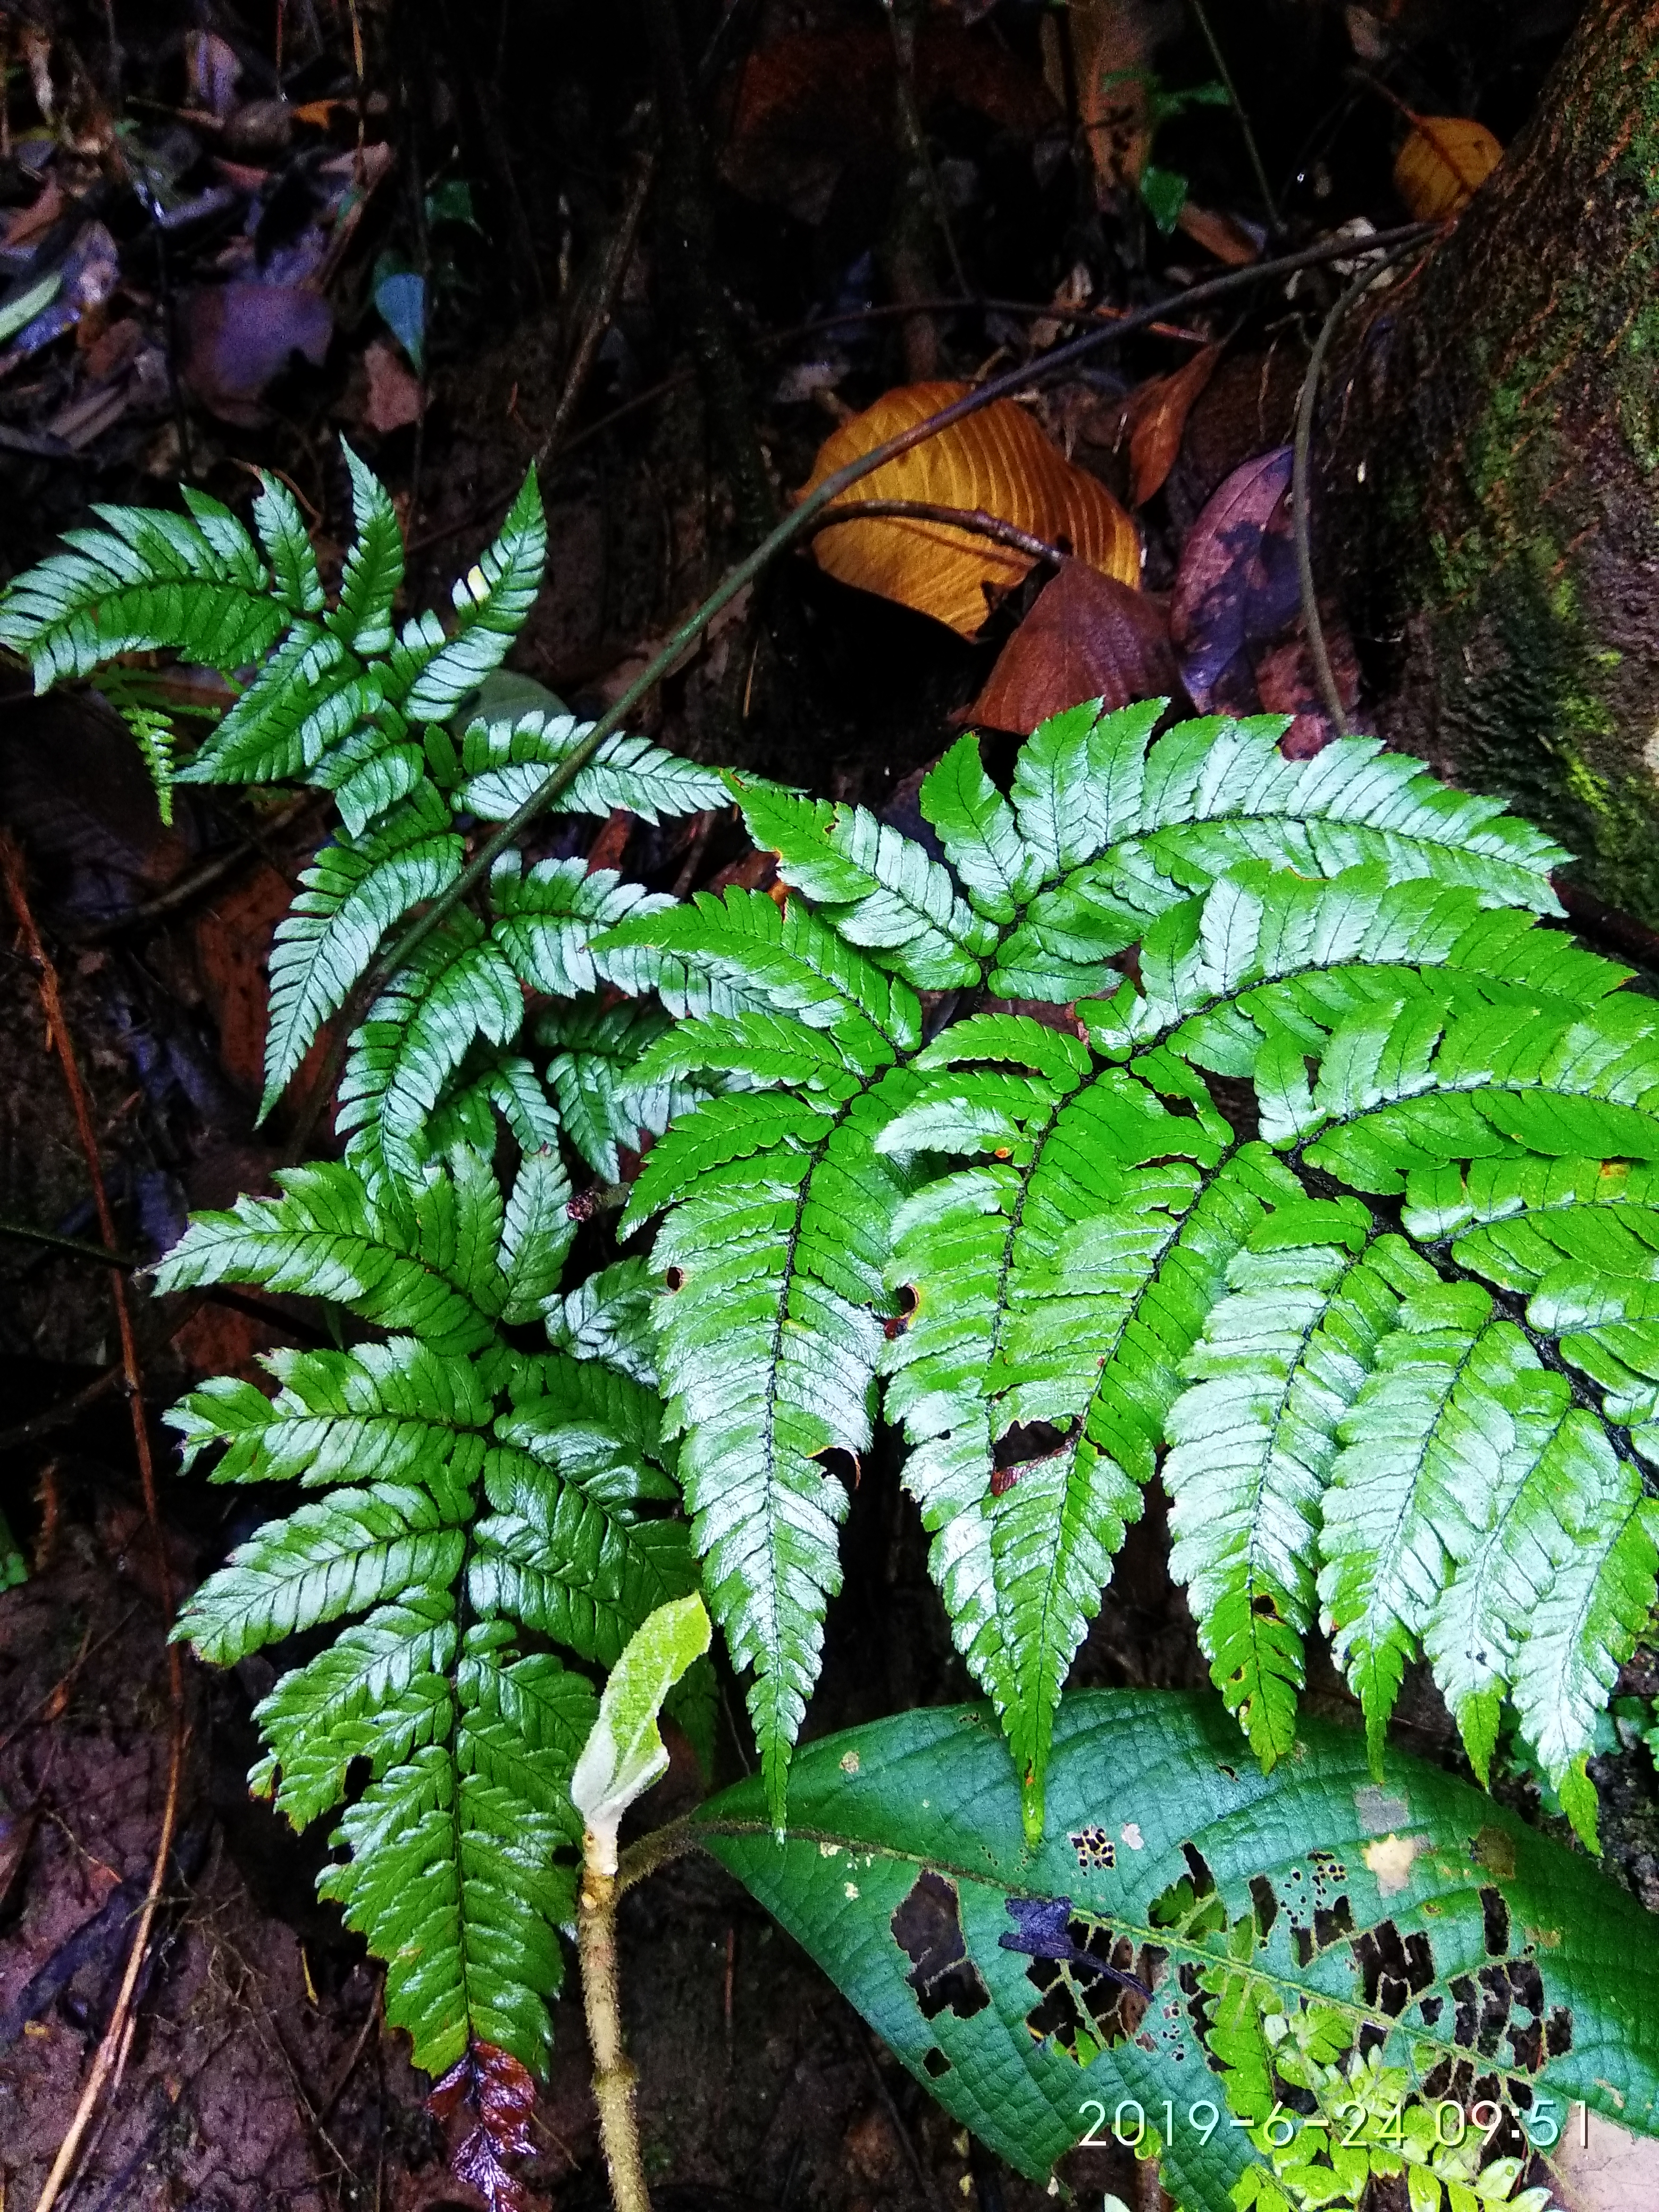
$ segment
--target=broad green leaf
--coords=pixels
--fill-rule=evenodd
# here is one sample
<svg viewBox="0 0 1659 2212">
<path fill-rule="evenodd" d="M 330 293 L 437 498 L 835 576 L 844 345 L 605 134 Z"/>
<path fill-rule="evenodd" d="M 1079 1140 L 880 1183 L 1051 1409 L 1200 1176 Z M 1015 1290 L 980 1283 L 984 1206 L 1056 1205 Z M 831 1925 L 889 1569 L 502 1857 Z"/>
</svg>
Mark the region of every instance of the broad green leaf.
<svg viewBox="0 0 1659 2212">
<path fill-rule="evenodd" d="M 1638 2131 L 1659 2134 L 1659 1954 L 1641 1906 L 1591 1866 L 1453 1775 L 1395 1753 L 1377 1784 L 1359 1733 L 1306 1720 L 1292 1755 L 1266 1777 L 1240 1754 L 1235 1727 L 1218 1699 L 1184 1693 L 1121 1691 L 1068 1695 L 1056 1717 L 1044 1841 L 1027 1844 L 1017 1777 L 987 1708 L 921 1711 L 815 1741 L 797 1754 L 781 1848 L 758 1781 L 726 1791 L 696 1815 L 698 1838 L 815 1957 L 934 2099 L 1020 2172 L 1037 2180 L 1083 2136 L 1146 2129 L 1158 2139 L 1162 2179 L 1188 2212 L 1232 2212 L 1236 2185 L 1269 2158 L 1243 2125 L 1267 2120 L 1301 2038 L 1331 2055 L 1365 2043 L 1427 2109 L 1493 2095 L 1549 2138 L 1578 2100 Z"/>
</svg>

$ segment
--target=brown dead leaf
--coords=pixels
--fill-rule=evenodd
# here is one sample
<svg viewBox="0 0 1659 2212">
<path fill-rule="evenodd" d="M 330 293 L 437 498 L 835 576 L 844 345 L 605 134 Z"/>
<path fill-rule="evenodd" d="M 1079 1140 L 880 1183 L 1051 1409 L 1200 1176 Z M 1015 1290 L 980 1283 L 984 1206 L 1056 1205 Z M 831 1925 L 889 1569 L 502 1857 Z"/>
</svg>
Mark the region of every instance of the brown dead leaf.
<svg viewBox="0 0 1659 2212">
<path fill-rule="evenodd" d="M 421 386 L 391 342 L 377 337 L 366 349 L 363 363 L 367 376 L 367 398 L 361 420 L 365 428 L 384 435 L 418 421 L 422 411 Z"/>
<path fill-rule="evenodd" d="M 32 204 L 9 213 L 3 234 L 3 244 L 9 248 L 21 247 L 39 237 L 60 218 L 64 210 L 64 196 L 57 178 L 51 178 Z"/>
<path fill-rule="evenodd" d="M 1078 113 L 1094 167 L 1097 192 L 1103 199 L 1115 190 L 1135 186 L 1146 165 L 1152 133 L 1150 107 L 1153 52 L 1180 22 L 1180 9 L 1165 0 L 1071 0 L 1063 33 L 1051 16 L 1044 21 L 1045 70 L 1052 88 L 1063 97 L 1064 76 L 1058 40 L 1062 34 L 1071 40 Z"/>
<path fill-rule="evenodd" d="M 1144 387 L 1137 395 L 1130 441 L 1133 505 L 1141 507 L 1164 485 L 1178 455 L 1188 415 L 1215 371 L 1224 349 L 1218 343 L 1204 347 L 1178 370 Z"/>
<path fill-rule="evenodd" d="M 194 936 L 204 996 L 218 1030 L 220 1063 L 232 1080 L 255 1096 L 262 1086 L 268 1010 L 267 963 L 276 926 L 292 903 L 292 887 L 276 868 L 264 863 L 205 903 L 195 916 Z"/>
<path fill-rule="evenodd" d="M 1103 483 L 1066 461 L 1019 405 L 998 400 L 876 471 L 833 503 L 836 512 L 867 500 L 907 499 L 957 509 L 981 510 L 1072 552 L 1091 567 L 1129 586 L 1139 583 L 1141 550 L 1134 523 Z M 1032 566 L 1030 556 L 948 525 L 884 517 L 822 529 L 812 542 L 817 564 L 841 580 L 908 605 L 972 637 L 988 617 L 987 587 L 1005 591 L 1019 583 Z M 938 382 L 898 387 L 837 428 L 820 448 L 806 492 L 842 466 L 968 394 L 966 384 Z"/>
<path fill-rule="evenodd" d="M 969 717 L 975 723 L 1024 735 L 1051 714 L 1085 699 L 1101 697 L 1109 709 L 1153 696 L 1184 696 L 1164 617 L 1157 601 L 1077 561 L 1068 561 L 1048 586 L 1001 654 Z"/>
<path fill-rule="evenodd" d="M 1424 221 L 1439 220 L 1459 213 L 1503 159 L 1503 147 L 1486 127 L 1473 118 L 1419 116 L 1395 161 L 1394 186 L 1413 217 Z"/>
<path fill-rule="evenodd" d="M 1176 220 L 1178 228 L 1213 257 L 1231 267 L 1247 266 L 1261 258 L 1261 245 L 1238 221 L 1224 213 L 1206 209 L 1188 200 L 1184 203 Z"/>
</svg>

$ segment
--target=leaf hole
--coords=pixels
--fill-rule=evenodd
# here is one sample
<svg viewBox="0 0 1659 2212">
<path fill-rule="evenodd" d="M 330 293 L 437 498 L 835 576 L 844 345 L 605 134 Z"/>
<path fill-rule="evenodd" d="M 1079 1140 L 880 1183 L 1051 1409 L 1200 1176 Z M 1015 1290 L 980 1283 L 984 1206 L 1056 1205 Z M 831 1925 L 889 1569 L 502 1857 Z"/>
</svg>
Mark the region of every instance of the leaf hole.
<svg viewBox="0 0 1659 2212">
<path fill-rule="evenodd" d="M 890 1926 L 899 1948 L 913 1962 L 906 1980 L 915 1993 L 923 2017 L 931 2020 L 948 2008 L 957 2018 L 969 2019 L 989 2005 L 989 1994 L 975 1965 L 968 1957 L 961 1927 L 957 1891 L 951 1882 L 931 1869 L 924 1870 L 892 1916 Z"/>
</svg>

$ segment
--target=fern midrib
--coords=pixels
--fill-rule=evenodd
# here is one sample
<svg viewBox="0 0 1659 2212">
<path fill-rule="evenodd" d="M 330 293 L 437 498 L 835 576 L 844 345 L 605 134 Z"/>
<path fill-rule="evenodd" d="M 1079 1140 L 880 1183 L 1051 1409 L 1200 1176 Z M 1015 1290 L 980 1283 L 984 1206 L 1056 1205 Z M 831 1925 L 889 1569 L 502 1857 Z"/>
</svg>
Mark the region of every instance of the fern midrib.
<svg viewBox="0 0 1659 2212">
<path fill-rule="evenodd" d="M 1296 1385 L 1304 1371 L 1310 1346 L 1334 1309 L 1354 1269 L 1363 1264 L 1375 1238 L 1375 1231 L 1362 1253 L 1354 1255 L 1327 1298 L 1312 1309 L 1292 1358 L 1287 1362 L 1285 1380 L 1257 1477 L 1250 1485 L 1249 1538 L 1246 1553 L 1249 1635 L 1249 1649 L 1259 1678 L 1270 1671 L 1264 1664 L 1254 1597 L 1263 1589 L 1262 1577 L 1267 1571 L 1260 1559 L 1261 1503 L 1267 1489 L 1267 1471 L 1279 1454 L 1281 1432 L 1289 1418 Z M 1322 1497 L 1326 1486 L 1321 1481 Z"/>
<path fill-rule="evenodd" d="M 769 1618 L 782 1656 L 782 1625 L 787 1618 L 786 1594 L 782 1589 L 775 1531 L 777 1515 L 775 1426 L 783 1334 L 794 1277 L 794 1261 L 813 1176 L 835 1134 L 850 1112 L 854 1098 L 842 1103 L 825 1132 L 809 1152 L 807 1168 L 797 1188 L 793 1212 L 785 1243 L 784 1260 L 769 1351 L 764 1400 L 764 1490 L 769 1531 L 767 1567 Z M 773 1668 L 766 1677 L 770 1688 L 770 1703 L 780 1738 L 788 1737 L 778 1709 L 783 1678 L 781 1668 Z"/>
</svg>

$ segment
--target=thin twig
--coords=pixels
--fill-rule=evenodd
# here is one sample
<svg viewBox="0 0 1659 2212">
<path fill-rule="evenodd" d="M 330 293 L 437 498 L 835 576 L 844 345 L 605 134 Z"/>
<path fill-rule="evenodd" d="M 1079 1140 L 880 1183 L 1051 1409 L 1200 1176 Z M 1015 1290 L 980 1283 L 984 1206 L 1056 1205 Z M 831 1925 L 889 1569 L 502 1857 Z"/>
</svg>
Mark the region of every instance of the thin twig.
<svg viewBox="0 0 1659 2212">
<path fill-rule="evenodd" d="M 618 228 L 606 255 L 592 307 L 564 380 L 550 426 L 534 460 L 538 471 L 560 451 L 561 441 L 583 393 L 609 330 L 633 258 L 643 216 L 656 171 L 655 152 L 646 155 L 639 163 Z"/>
<path fill-rule="evenodd" d="M 807 494 L 750 554 L 739 561 L 564 759 L 483 843 L 454 881 L 409 927 L 358 987 L 336 1023 L 334 1039 L 296 1122 L 290 1152 L 306 1146 L 334 1087 L 349 1035 L 389 977 L 405 967 L 415 951 L 488 874 L 497 857 L 575 781 L 603 746 L 728 605 L 781 553 L 806 533 L 826 507 L 866 476 L 1000 398 L 1012 398 L 1077 363 L 1108 343 L 1120 342 L 1160 319 L 1166 311 L 1230 297 L 1253 284 L 1354 255 L 1353 240 L 1334 240 L 1209 278 L 1158 306 L 1133 312 L 1115 325 L 1086 331 L 1036 362 L 987 381 L 951 404 L 842 466 Z M 1436 234 L 1440 226 L 1420 223 L 1376 234 L 1366 241 L 1367 252 L 1412 245 Z"/>
<path fill-rule="evenodd" d="M 1322 324 L 1312 349 L 1299 398 L 1293 448 L 1292 516 L 1304 625 L 1321 698 L 1335 736 L 1347 735 L 1346 712 L 1328 653 L 1318 606 L 1311 555 L 1309 484 L 1311 439 L 1321 377 L 1329 345 L 1347 310 L 1370 289 L 1383 268 L 1409 248 L 1402 244 L 1364 268 L 1341 293 Z"/>
<path fill-rule="evenodd" d="M 1069 557 L 1064 550 L 982 509 L 961 509 L 926 501 L 901 499 L 878 499 L 850 502 L 818 516 L 805 535 L 814 536 L 824 530 L 859 521 L 884 518 L 912 520 L 936 524 L 984 538 L 1032 559 L 1058 568 Z"/>
<path fill-rule="evenodd" d="M 176 1820 L 185 1739 L 181 1659 L 171 1636 L 173 1605 L 149 1437 L 137 1338 L 125 1282 L 120 1269 L 113 1217 L 103 1177 L 94 1121 L 62 1003 L 57 973 L 40 935 L 28 900 L 22 854 L 10 836 L 0 831 L 0 868 L 27 957 L 33 966 L 51 1039 L 59 1058 L 90 1182 L 106 1259 L 121 1348 L 122 1383 L 128 1398 L 146 1517 L 152 1542 L 167 1648 L 170 1724 L 169 1773 L 161 1828 L 145 1902 L 140 1913 L 119 1994 L 84 2089 L 35 2209 L 50 2212 L 75 2165 L 82 2141 L 108 2077 L 124 2055 L 134 1995 L 162 1890 Z"/>
<path fill-rule="evenodd" d="M 150 1264 L 118 1250 L 0 1217 L 0 1238 L 9 1237 L 131 1274 Z M 327 1333 L 274 1305 L 224 1285 L 205 1287 L 198 1295 L 195 1304 L 208 1303 L 234 1310 L 262 1323 L 288 1330 L 319 1348 L 330 1347 L 335 1340 Z M 95 1389 L 108 1387 L 102 1377 Z M 123 1373 L 119 1365 L 112 1373 Z"/>
<path fill-rule="evenodd" d="M 1189 0 L 1190 8 L 1204 38 L 1240 129 L 1258 184 L 1271 228 L 1275 236 L 1283 234 L 1284 224 L 1266 169 L 1255 136 L 1202 0 Z"/>
</svg>

